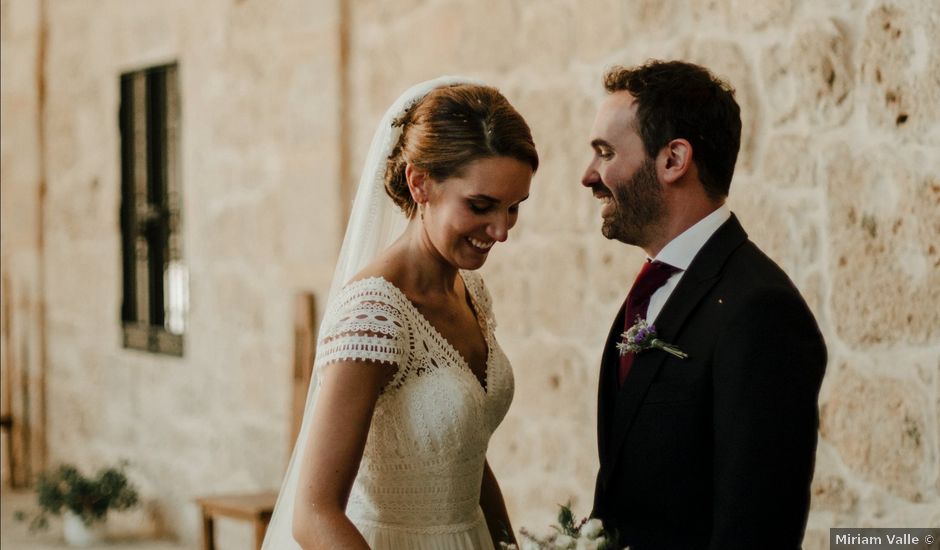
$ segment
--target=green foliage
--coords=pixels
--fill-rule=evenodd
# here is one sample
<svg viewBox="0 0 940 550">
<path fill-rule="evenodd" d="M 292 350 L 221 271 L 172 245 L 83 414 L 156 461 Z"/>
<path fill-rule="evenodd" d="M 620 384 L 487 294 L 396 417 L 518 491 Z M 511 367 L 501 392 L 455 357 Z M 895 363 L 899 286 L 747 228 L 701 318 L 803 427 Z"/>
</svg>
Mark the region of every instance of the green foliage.
<svg viewBox="0 0 940 550">
<path fill-rule="evenodd" d="M 575 525 L 575 518 L 573 513 L 570 508 L 570 503 L 565 505 L 560 505 L 558 517 L 558 525 L 560 528 L 560 532 L 571 537 L 577 537 L 578 533 L 578 526 Z"/>
<path fill-rule="evenodd" d="M 30 530 L 40 530 L 48 527 L 48 514 L 59 515 L 67 510 L 80 517 L 87 526 L 104 520 L 109 510 L 124 510 L 134 507 L 139 503 L 138 492 L 128 480 L 124 472 L 126 464 L 122 462 L 118 467 L 102 468 L 95 477 L 86 477 L 74 466 L 67 464 L 60 465 L 57 469 L 41 474 L 38 479 L 36 487 L 39 510 L 30 522 Z M 16 514 L 18 520 L 26 520 L 26 515 L 20 512 Z"/>
</svg>

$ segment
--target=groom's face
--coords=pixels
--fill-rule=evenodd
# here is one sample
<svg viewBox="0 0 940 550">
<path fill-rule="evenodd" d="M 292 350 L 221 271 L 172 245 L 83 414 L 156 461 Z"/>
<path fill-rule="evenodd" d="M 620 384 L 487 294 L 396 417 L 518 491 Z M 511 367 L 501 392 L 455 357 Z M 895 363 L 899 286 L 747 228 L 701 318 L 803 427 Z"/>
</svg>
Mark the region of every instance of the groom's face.
<svg viewBox="0 0 940 550">
<path fill-rule="evenodd" d="M 602 231 L 605 237 L 642 247 L 650 243 L 665 214 L 665 204 L 662 188 L 658 178 L 654 159 L 648 156 L 636 128 L 636 103 L 631 93 L 620 91 L 609 95 L 601 105 L 596 117 L 591 133 L 592 158 L 582 178 L 582 184 L 591 189 L 595 197 L 603 203 L 601 214 L 603 220 Z"/>
</svg>

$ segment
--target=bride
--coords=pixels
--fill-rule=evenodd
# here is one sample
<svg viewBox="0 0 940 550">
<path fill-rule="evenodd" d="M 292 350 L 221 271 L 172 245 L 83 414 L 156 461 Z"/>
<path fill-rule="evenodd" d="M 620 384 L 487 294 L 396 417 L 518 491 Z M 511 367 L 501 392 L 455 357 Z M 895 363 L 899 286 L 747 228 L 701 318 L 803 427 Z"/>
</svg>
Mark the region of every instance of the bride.
<svg viewBox="0 0 940 550">
<path fill-rule="evenodd" d="M 512 369 L 494 337 L 495 324 L 489 296 L 478 270 L 494 245 L 506 241 L 539 163 L 528 124 L 497 90 L 465 79 L 442 78 L 409 88 L 389 109 L 376 132 L 359 187 L 321 329 L 312 387 L 301 433 L 264 544 L 265 550 L 329 548 L 492 549 L 500 542 L 515 542 L 499 485 L 486 460 L 487 443 L 509 407 L 513 392 Z"/>
</svg>

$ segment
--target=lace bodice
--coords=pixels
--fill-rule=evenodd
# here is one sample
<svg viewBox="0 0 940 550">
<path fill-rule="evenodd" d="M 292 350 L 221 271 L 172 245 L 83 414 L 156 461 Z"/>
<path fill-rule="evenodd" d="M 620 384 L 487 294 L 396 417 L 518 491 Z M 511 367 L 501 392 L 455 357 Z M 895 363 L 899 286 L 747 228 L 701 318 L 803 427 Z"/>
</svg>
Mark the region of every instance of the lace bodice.
<svg viewBox="0 0 940 550">
<path fill-rule="evenodd" d="M 478 519 L 479 492 L 487 446 L 492 434 L 508 410 L 514 390 L 510 364 L 495 339 L 490 298 L 478 273 L 460 272 L 478 315 L 488 349 L 484 388 L 460 354 L 437 331 L 399 289 L 383 278 L 368 278 L 349 284 L 337 297 L 326 314 L 315 372 L 328 364 L 344 360 L 366 360 L 397 371 L 379 397 L 358 473 L 346 511 L 356 524 L 372 523 L 425 532 L 457 531 Z"/>
</svg>

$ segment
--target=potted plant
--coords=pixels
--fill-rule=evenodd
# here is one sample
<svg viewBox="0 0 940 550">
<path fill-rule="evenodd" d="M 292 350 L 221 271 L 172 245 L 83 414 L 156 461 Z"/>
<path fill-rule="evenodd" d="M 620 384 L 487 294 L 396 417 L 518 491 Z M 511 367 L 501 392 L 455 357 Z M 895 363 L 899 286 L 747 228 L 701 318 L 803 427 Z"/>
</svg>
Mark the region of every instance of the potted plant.
<svg viewBox="0 0 940 550">
<path fill-rule="evenodd" d="M 48 528 L 48 515 L 63 515 L 64 535 L 67 543 L 74 546 L 89 546 L 101 540 L 103 524 L 109 510 L 125 510 L 136 506 L 139 501 L 137 492 L 124 473 L 125 462 L 115 467 L 102 468 L 95 477 L 85 477 L 74 465 L 64 464 L 52 471 L 40 474 L 36 485 L 39 509 L 30 522 L 30 530 L 39 530 Z M 25 519 L 26 515 L 21 512 L 17 514 L 20 519 Z"/>
</svg>

